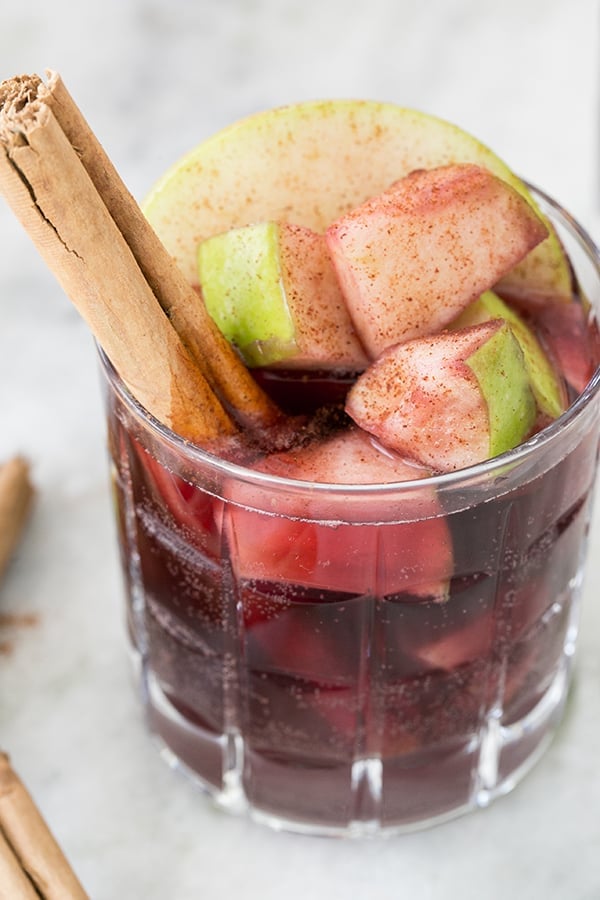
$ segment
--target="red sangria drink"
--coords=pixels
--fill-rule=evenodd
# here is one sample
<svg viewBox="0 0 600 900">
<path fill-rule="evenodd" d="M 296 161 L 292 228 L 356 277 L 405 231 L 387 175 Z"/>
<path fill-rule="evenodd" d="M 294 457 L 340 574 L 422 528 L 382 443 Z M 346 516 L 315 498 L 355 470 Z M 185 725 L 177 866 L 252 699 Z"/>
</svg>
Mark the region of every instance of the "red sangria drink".
<svg viewBox="0 0 600 900">
<path fill-rule="evenodd" d="M 200 179 L 207 196 L 183 201 L 194 160 L 185 160 L 149 200 L 146 214 L 185 271 L 191 239 L 199 268 L 187 272 L 216 321 L 286 417 L 284 430 L 263 433 L 220 453 L 179 436 L 145 412 L 103 355 L 119 536 L 128 597 L 128 627 L 150 726 L 167 760 L 188 773 L 222 805 L 277 827 L 316 833 L 354 835 L 413 829 L 477 808 L 511 789 L 542 753 L 560 721 L 571 677 L 599 441 L 599 345 L 594 311 L 600 299 L 598 257 L 589 239 L 553 201 L 523 185 L 518 201 L 487 174 L 498 162 L 452 133 L 456 159 L 431 138 L 409 163 L 374 149 L 381 185 L 352 183 L 359 162 L 346 163 L 350 199 L 303 217 L 290 198 L 299 191 L 303 210 L 334 176 L 320 158 L 304 152 L 285 166 L 317 166 L 312 194 L 282 174 L 278 156 L 267 184 L 251 169 L 257 158 L 264 181 L 268 166 L 256 147 L 279 142 L 269 117 L 241 130 L 251 174 L 238 156 L 239 135 L 230 131 L 212 145 L 222 169 Z M 242 167 L 236 204 L 212 180 Z M 428 277 L 428 270 L 445 271 L 442 287 Z M 192 207 L 202 223 L 190 238 Z M 410 133 L 423 127 L 419 117 L 407 126 Z M 544 231 L 529 219 L 532 205 Z M 277 297 L 283 283 L 286 310 Z M 380 124 L 395 134 L 385 114 Z"/>
</svg>

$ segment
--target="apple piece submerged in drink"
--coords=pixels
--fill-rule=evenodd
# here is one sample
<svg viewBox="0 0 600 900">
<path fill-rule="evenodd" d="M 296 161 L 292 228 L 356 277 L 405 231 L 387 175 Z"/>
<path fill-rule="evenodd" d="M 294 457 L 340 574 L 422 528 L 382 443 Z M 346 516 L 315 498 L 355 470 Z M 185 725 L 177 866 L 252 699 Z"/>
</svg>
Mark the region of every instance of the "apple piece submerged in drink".
<svg viewBox="0 0 600 900">
<path fill-rule="evenodd" d="M 505 451 L 545 428 L 586 385 L 598 362 L 598 340 L 583 297 L 560 273 L 564 253 L 553 236 L 532 235 L 528 196 L 523 239 L 502 205 L 503 235 L 489 227 L 489 205 L 456 219 L 455 197 L 465 192 L 443 173 L 446 219 L 435 218 L 442 241 L 458 231 L 470 268 L 456 265 L 429 281 L 420 301 L 414 289 L 425 270 L 443 269 L 430 247 L 405 270 L 403 292 L 397 287 L 397 257 L 410 258 L 407 236 L 430 214 L 410 191 L 440 192 L 438 176 L 420 172 L 407 178 L 400 153 L 397 174 L 384 146 L 382 184 L 352 185 L 318 222 L 311 192 L 293 179 L 271 186 L 256 146 L 282 148 L 276 137 L 295 109 L 252 119 L 217 145 L 228 152 L 225 169 L 241 163 L 234 149 L 252 137 L 250 176 L 258 158 L 269 199 L 242 213 L 220 186 L 230 204 L 207 202 L 218 220 L 195 243 L 220 235 L 204 252 L 205 289 L 218 298 L 231 271 L 213 278 L 211 264 L 242 246 L 253 251 L 238 259 L 237 285 L 260 255 L 260 281 L 273 309 L 282 285 L 294 299 L 284 311 L 285 328 L 272 336 L 256 330 L 255 286 L 221 325 L 230 338 L 245 336 L 254 366 L 267 346 L 270 365 L 255 368 L 256 378 L 288 412 L 307 414 L 346 403 L 347 414 L 323 415 L 324 433 L 286 449 L 254 451 L 242 469 L 172 441 L 140 423 L 119 391 L 109 392 L 109 422 L 131 638 L 141 659 L 150 725 L 168 749 L 223 805 L 248 806 L 268 821 L 316 831 L 413 827 L 483 803 L 510 787 L 552 730 L 565 693 L 596 462 L 597 429 L 591 428 L 559 452 L 549 443 L 519 464 L 469 479 L 462 468 Z M 417 160 L 419 168 L 474 161 L 507 174 L 490 152 L 444 123 L 391 107 L 339 105 L 299 107 L 301 147 L 331 128 L 321 156 L 348 138 L 372 147 L 401 133 L 408 149 L 416 130 L 427 138 Z M 310 319 L 293 309 L 325 277 L 338 332 L 353 331 L 343 348 L 357 371 L 327 361 L 322 340 L 314 353 Z M 181 203 L 181 170 L 199 181 L 198 195 L 212 195 L 188 159 L 160 189 L 147 210 L 168 246 L 172 221 L 164 212 Z M 399 319 L 372 299 L 376 281 L 391 301 L 406 307 Z M 360 159 L 327 170 L 336 183 L 360 169 Z M 339 286 L 323 274 L 326 229 Z M 481 182 L 479 167 L 450 167 L 452 178 Z M 500 389 L 486 367 L 491 354 L 509 374 Z M 302 153 L 290 162 L 271 161 L 276 174 L 287 165 L 309 167 L 316 156 Z M 539 243 L 555 262 L 529 267 L 526 259 Z M 294 226 L 255 228 L 255 221 L 282 221 L 286 209 Z M 291 209 L 286 191 L 302 194 L 301 209 Z M 375 144 L 359 134 L 372 120 Z M 314 194 L 328 181 L 316 177 Z M 292 270 L 301 256 L 305 271 Z"/>
</svg>

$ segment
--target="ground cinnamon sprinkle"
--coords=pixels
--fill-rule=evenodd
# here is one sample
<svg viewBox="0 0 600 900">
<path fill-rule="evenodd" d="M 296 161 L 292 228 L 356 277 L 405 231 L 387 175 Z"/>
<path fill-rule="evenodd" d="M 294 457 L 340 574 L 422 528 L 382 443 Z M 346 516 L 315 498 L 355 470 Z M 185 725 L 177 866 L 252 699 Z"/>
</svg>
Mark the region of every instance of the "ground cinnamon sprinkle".
<svg viewBox="0 0 600 900">
<path fill-rule="evenodd" d="M 35 627 L 39 622 L 39 616 L 34 613 L 0 613 L 0 656 L 9 656 L 13 653 L 15 644 L 13 636 L 17 631 Z"/>
</svg>

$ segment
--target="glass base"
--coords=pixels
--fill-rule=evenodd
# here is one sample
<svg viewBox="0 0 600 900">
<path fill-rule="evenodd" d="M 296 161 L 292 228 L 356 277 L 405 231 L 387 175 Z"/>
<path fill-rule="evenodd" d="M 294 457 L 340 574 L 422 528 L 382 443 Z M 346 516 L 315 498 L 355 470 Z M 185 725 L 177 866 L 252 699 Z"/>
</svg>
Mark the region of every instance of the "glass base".
<svg viewBox="0 0 600 900">
<path fill-rule="evenodd" d="M 513 790 L 544 754 L 563 716 L 571 679 L 571 657 L 565 653 L 554 679 L 539 701 L 524 717 L 506 726 L 491 715 L 478 737 L 454 752 L 443 747 L 442 766 L 434 760 L 428 765 L 394 772 L 394 764 L 375 757 L 358 759 L 346 767 L 319 770 L 298 766 L 291 777 L 295 787 L 290 791 L 289 762 L 279 763 L 253 752 L 239 733 L 218 734 L 189 721 L 174 707 L 139 654 L 133 650 L 134 668 L 146 709 L 148 725 L 161 757 L 173 769 L 181 772 L 222 810 L 245 816 L 272 829 L 310 835 L 357 838 L 395 835 L 424 829 L 488 806 L 491 802 Z M 295 814 L 303 794 L 302 777 L 310 786 L 309 795 L 325 797 L 320 808 Z M 430 787 L 432 772 L 439 783 L 439 790 Z M 335 787 L 336 781 L 343 785 L 339 791 Z"/>
</svg>

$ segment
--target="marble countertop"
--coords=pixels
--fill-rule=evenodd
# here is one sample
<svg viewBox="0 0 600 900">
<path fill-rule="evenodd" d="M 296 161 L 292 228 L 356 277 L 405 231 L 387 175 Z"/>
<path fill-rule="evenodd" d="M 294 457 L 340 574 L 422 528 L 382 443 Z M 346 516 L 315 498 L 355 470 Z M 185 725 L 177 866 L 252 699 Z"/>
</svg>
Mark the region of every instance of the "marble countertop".
<svg viewBox="0 0 600 900">
<path fill-rule="evenodd" d="M 346 900 L 355 897 L 425 900 L 500 900 L 596 900 L 600 893 L 600 522 L 593 530 L 575 687 L 565 722 L 547 755 L 516 791 L 484 812 L 427 831 L 389 840 L 356 843 L 277 834 L 217 811 L 161 761 L 146 733 L 129 674 L 115 539 L 109 498 L 104 429 L 95 356 L 90 336 L 6 207 L 0 203 L 0 460 L 20 451 L 31 460 L 38 495 L 34 518 L 0 591 L 0 739 L 94 900 L 184 900 L 227 897 Z M 61 74 L 133 192 L 140 197 L 173 160 L 216 129 L 255 110 L 304 98 L 350 96 L 389 100 L 435 113 L 462 125 L 495 149 L 515 170 L 557 197 L 600 239 L 598 11 L 596 0 L 507 0 L 493 5 L 477 0 L 413 4 L 407 0 L 372 0 L 364 7 L 337 0 L 326 3 L 309 0 L 104 0 L 99 4 L 32 0 L 4 8 L 0 33 L 0 77 L 52 67 Z"/>
</svg>

